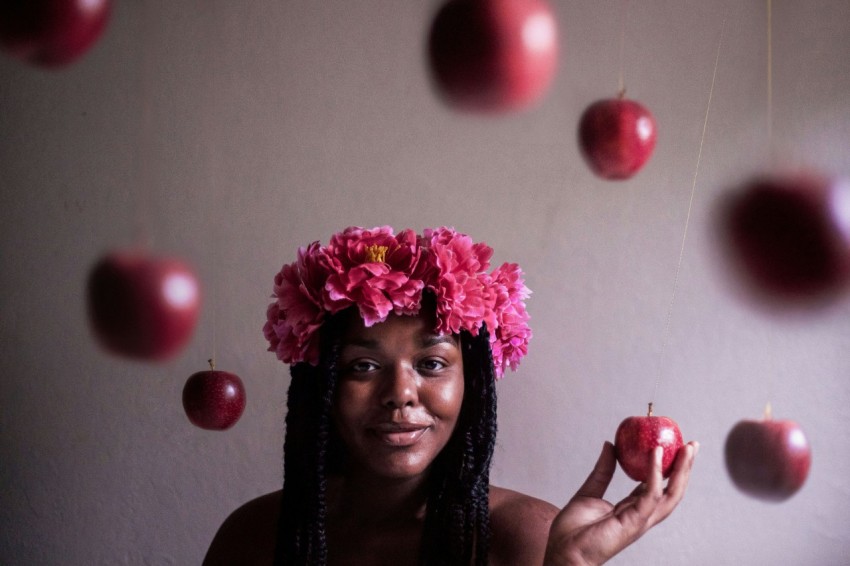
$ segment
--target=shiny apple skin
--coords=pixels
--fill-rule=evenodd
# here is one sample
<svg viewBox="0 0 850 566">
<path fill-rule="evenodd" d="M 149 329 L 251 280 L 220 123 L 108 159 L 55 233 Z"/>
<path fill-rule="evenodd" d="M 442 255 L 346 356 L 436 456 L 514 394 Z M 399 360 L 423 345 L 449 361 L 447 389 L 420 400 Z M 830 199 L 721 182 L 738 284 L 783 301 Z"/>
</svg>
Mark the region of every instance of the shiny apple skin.
<svg viewBox="0 0 850 566">
<path fill-rule="evenodd" d="M 760 176 L 749 181 L 723 201 L 721 220 L 722 237 L 733 267 L 751 297 L 772 307 L 795 306 L 807 307 L 828 304 L 846 294 L 850 288 L 850 185 L 846 180 L 830 179 L 812 174 Z"/>
<path fill-rule="evenodd" d="M 804 434 L 796 422 L 789 420 L 742 420 L 733 427 L 727 437 L 725 445 L 725 456 L 726 468 L 733 483 L 740 491 L 755 498 L 767 501 L 780 502 L 789 498 L 799 490 L 805 482 L 811 465 L 811 449 Z"/>
<path fill-rule="evenodd" d="M 112 0 L 4 0 L 0 5 L 0 47 L 14 57 L 42 67 L 61 67 L 76 61 L 92 47 L 101 36 L 108 23 L 112 9 Z"/>
<path fill-rule="evenodd" d="M 187 344 L 193 333 L 200 311 L 200 291 L 198 282 L 192 270 L 178 259 L 154 257 L 143 251 L 117 251 L 106 255 L 96 263 L 89 276 L 87 292 L 89 320 L 95 336 L 103 347 L 114 354 L 142 360 L 163 360 L 173 357 Z"/>
<path fill-rule="evenodd" d="M 652 456 L 654 449 L 658 446 L 663 447 L 662 466 L 662 477 L 669 477 L 678 451 L 683 445 L 683 440 L 679 427 L 673 419 L 663 416 L 631 416 L 622 421 L 615 434 L 615 452 L 617 460 L 624 471 L 631 479 L 644 483 L 649 477 L 652 465 Z"/>
<path fill-rule="evenodd" d="M 219 370 L 209 370 L 198 372 L 190 376 L 183 389 L 182 400 L 187 417 L 194 425 L 207 430 L 225 430 L 231 428 L 240 418 L 244 411 L 246 403 L 246 392 L 242 381 L 236 374 Z"/>
<path fill-rule="evenodd" d="M 485 113 L 509 112 L 527 108 L 540 99 L 549 88 L 556 71 L 558 56 L 557 22 L 546 0 L 450 0 L 438 11 L 431 28 L 428 45 L 429 59 L 435 86 L 449 105 L 461 110 Z"/>
<path fill-rule="evenodd" d="M 586 163 L 597 176 L 610 180 L 624 180 L 632 177 L 644 166 L 651 156 L 655 148 L 657 135 L 655 119 L 649 111 L 640 103 L 623 98 L 597 100 L 586 109 L 580 119 L 578 135 L 579 146 Z"/>
</svg>

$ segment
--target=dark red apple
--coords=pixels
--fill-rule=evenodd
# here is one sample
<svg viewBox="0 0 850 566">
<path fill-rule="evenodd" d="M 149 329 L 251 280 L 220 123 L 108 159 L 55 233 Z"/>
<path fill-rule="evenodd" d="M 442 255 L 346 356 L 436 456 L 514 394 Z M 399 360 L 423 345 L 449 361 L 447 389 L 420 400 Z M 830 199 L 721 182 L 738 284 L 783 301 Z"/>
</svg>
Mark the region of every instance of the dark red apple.
<svg viewBox="0 0 850 566">
<path fill-rule="evenodd" d="M 578 135 L 579 146 L 585 160 L 592 171 L 600 177 L 611 180 L 622 180 L 630 178 L 640 170 L 652 155 L 656 142 L 656 124 L 653 116 L 644 106 L 634 101 L 620 97 L 618 98 L 597 100 L 586 109 L 580 119 Z"/>
<path fill-rule="evenodd" d="M 653 416 L 651 402 L 647 416 L 631 416 L 622 421 L 615 434 L 615 452 L 617 460 L 626 474 L 635 481 L 645 482 L 649 477 L 653 462 L 652 457 L 656 447 L 661 446 L 663 450 L 662 461 L 662 477 L 669 477 L 678 451 L 683 445 L 683 439 L 677 423 L 669 417 L 661 416 Z"/>
<path fill-rule="evenodd" d="M 89 317 L 95 336 L 106 349 L 116 354 L 138 359 L 159 360 L 170 358 L 180 351 L 191 337 L 199 314 L 200 300 L 199 284 L 192 270 L 180 260 L 153 256 L 143 251 L 117 251 L 107 255 L 98 261 L 89 276 L 87 293 Z"/>
<path fill-rule="evenodd" d="M 806 480 L 811 462 L 811 451 L 804 433 L 796 422 L 789 420 L 772 420 L 769 405 L 763 420 L 743 420 L 737 423 L 728 434 L 725 445 L 725 459 L 727 470 L 735 486 L 743 492 L 755 498 L 777 502 L 786 500 L 798 491 Z"/>
<path fill-rule="evenodd" d="M 526 108 L 539 99 L 548 88 L 555 73 L 558 53 L 557 25 L 553 13 L 545 0 L 450 0 L 439 10 L 432 25 L 429 41 L 429 55 L 432 73 L 436 86 L 450 105 L 465 110 L 488 112 L 502 112 Z"/>
<path fill-rule="evenodd" d="M 36 65 L 47 67 L 58 67 L 72 63 L 88 51 L 104 31 L 111 12 L 111 0 L 3 0 L 0 4 L 0 47 L 15 57 Z"/>
<path fill-rule="evenodd" d="M 839 297 L 850 289 L 850 183 L 813 174 L 799 174 L 783 176 L 760 176 L 750 180 L 723 202 L 721 220 L 722 237 L 733 265 L 753 297 L 777 306 L 808 306 L 828 302 Z"/>
<path fill-rule="evenodd" d="M 187 416 L 194 425 L 207 430 L 225 430 L 233 426 L 240 418 L 244 410 L 246 402 L 246 393 L 241 379 L 235 374 L 225 371 L 215 370 L 214 365 L 210 359 L 210 370 L 200 371 L 190 376 L 183 389 L 182 402 Z"/>
</svg>

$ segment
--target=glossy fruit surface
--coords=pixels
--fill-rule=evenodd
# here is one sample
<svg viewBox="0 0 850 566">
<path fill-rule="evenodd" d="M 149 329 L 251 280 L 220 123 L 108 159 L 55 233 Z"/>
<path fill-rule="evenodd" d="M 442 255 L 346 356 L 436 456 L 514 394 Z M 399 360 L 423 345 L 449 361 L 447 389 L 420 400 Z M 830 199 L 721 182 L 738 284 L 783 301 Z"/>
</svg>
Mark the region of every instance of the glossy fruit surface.
<svg viewBox="0 0 850 566">
<path fill-rule="evenodd" d="M 753 297 L 777 305 L 810 305 L 829 302 L 850 290 L 850 184 L 844 181 L 806 174 L 785 176 L 762 176 L 751 180 L 723 203 L 721 229 L 727 252 L 737 273 Z"/>
<path fill-rule="evenodd" d="M 156 257 L 144 251 L 117 251 L 107 255 L 97 262 L 89 276 L 87 292 L 89 319 L 96 338 L 110 352 L 127 357 L 146 360 L 163 360 L 176 355 L 188 342 L 194 330 L 200 309 L 200 289 L 194 273 L 187 265 L 177 259 Z"/>
<path fill-rule="evenodd" d="M 187 381 L 183 389 L 182 400 L 186 415 L 193 424 L 201 428 L 209 430 L 225 430 L 233 426 L 243 414 L 246 403 L 246 395 L 243 383 L 237 375 L 229 372 L 211 369 L 193 374 Z"/>
<path fill-rule="evenodd" d="M 635 416 L 629 417 L 622 421 L 615 434 L 615 451 L 617 460 L 624 471 L 634 481 L 645 482 L 649 477 L 652 465 L 652 455 L 656 447 L 661 446 L 663 450 L 662 461 L 662 477 L 669 477 L 678 451 L 683 445 L 683 439 L 677 423 L 667 416 L 651 416 L 651 409 L 648 416 Z"/>
<path fill-rule="evenodd" d="M 578 135 L 579 146 L 586 163 L 597 176 L 611 180 L 622 180 L 630 178 L 640 170 L 649 159 L 655 147 L 657 134 L 655 120 L 651 113 L 640 103 L 623 98 L 597 100 L 585 110 L 580 119 Z"/>
<path fill-rule="evenodd" d="M 728 473 L 735 486 L 744 493 L 759 499 L 778 502 L 786 500 L 798 491 L 806 480 L 811 463 L 811 450 L 803 431 L 796 422 L 789 420 L 775 420 L 767 417 L 763 420 L 743 420 L 737 423 L 728 434 L 725 445 L 725 460 Z"/>
<path fill-rule="evenodd" d="M 111 12 L 111 0 L 4 0 L 0 5 L 0 47 L 13 56 L 33 64 L 46 67 L 60 67 L 74 62 L 90 49 L 103 33 Z"/>
<path fill-rule="evenodd" d="M 448 104 L 463 110 L 490 112 L 512 111 L 528 107 L 546 92 L 555 73 L 558 55 L 557 25 L 553 13 L 545 0 L 450 0 L 438 12 L 432 25 L 429 40 L 429 56 L 432 73 L 436 86 Z"/>
</svg>

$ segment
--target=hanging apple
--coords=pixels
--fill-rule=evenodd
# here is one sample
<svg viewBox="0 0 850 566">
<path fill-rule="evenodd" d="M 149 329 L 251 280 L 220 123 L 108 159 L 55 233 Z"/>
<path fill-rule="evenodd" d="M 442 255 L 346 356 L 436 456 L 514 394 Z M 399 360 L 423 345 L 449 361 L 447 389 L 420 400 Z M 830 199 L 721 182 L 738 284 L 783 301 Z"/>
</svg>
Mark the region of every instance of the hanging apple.
<svg viewBox="0 0 850 566">
<path fill-rule="evenodd" d="M 87 293 L 89 318 L 96 337 L 104 348 L 118 355 L 145 360 L 162 360 L 172 357 L 184 347 L 191 337 L 199 314 L 200 294 L 198 282 L 192 270 L 181 261 L 171 258 L 155 257 L 144 251 L 130 250 L 109 253 L 97 262 L 89 276 Z"/>
<path fill-rule="evenodd" d="M 599 100 L 590 105 L 583 113 L 580 119 L 578 135 L 579 147 L 586 162 L 594 174 L 605 179 L 614 180 L 628 179 L 638 172 L 650 158 L 656 143 L 656 125 L 653 115 L 640 103 L 621 97 Z"/>
<path fill-rule="evenodd" d="M 789 420 L 773 420 L 769 404 L 762 420 L 743 420 L 737 423 L 728 434 L 725 445 L 725 456 L 726 468 L 733 483 L 742 492 L 755 498 L 777 502 L 784 501 L 796 493 L 806 480 L 811 463 L 811 451 L 804 433 L 796 422 Z"/>
<path fill-rule="evenodd" d="M 557 25 L 553 13 L 545 0 L 450 0 L 439 10 L 432 25 L 429 41 L 429 52 L 432 75 L 438 89 L 449 104 L 463 110 L 490 112 L 512 111 L 528 107 L 540 98 L 548 88 L 555 73 L 558 51 Z"/>
<path fill-rule="evenodd" d="M 662 476 L 666 478 L 671 474 L 674 461 L 679 450 L 683 445 L 683 439 L 677 423 L 668 416 L 653 416 L 650 402 L 647 416 L 631 416 L 622 421 L 615 434 L 615 452 L 617 460 L 626 474 L 635 481 L 644 482 L 649 478 L 652 466 L 652 456 L 656 447 L 661 446 L 663 450 L 662 461 Z"/>
<path fill-rule="evenodd" d="M 213 360 L 209 360 L 210 370 L 200 371 L 190 376 L 183 389 L 182 400 L 186 415 L 193 424 L 201 428 L 209 430 L 225 430 L 233 426 L 239 419 L 243 413 L 246 402 L 246 393 L 241 379 L 235 374 L 225 371 L 215 370 Z"/>
<path fill-rule="evenodd" d="M 759 176 L 747 182 L 739 191 L 724 202 L 721 228 L 728 252 L 738 273 L 754 297 L 776 305 L 810 306 L 837 298 L 850 289 L 850 183 L 812 174 L 782 176 Z"/>
<path fill-rule="evenodd" d="M 36 65 L 46 67 L 60 67 L 74 62 L 92 47 L 104 31 L 111 12 L 111 0 L 4 0 L 0 5 L 0 48 L 17 58 Z"/>
</svg>

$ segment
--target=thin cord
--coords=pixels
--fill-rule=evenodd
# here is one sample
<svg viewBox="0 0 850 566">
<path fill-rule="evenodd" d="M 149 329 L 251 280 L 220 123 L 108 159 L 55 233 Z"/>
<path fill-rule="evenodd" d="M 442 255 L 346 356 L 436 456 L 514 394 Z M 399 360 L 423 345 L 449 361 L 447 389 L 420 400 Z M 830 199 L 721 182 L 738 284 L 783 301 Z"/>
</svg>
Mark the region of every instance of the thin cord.
<svg viewBox="0 0 850 566">
<path fill-rule="evenodd" d="M 771 149 L 773 137 L 772 132 L 773 112 L 772 108 L 773 104 L 772 81 L 772 0 L 767 0 L 767 120 L 768 144 Z"/>
<path fill-rule="evenodd" d="M 673 308 L 678 287 L 689 225 L 692 211 L 699 169 L 706 132 L 715 83 L 719 60 L 720 50 L 725 30 L 726 18 L 724 18 L 717 47 L 713 73 L 709 95 L 699 147 L 695 171 L 693 177 L 691 192 L 675 275 L 672 294 L 667 312 L 663 339 L 657 375 L 651 399 L 655 398 L 661 377 L 664 359 L 668 343 L 670 326 Z"/>
<path fill-rule="evenodd" d="M 626 14 L 628 7 L 628 0 L 623 0 L 620 17 L 620 38 L 619 61 L 618 90 L 618 96 L 622 99 L 625 95 L 624 72 L 624 55 L 625 33 L 625 26 Z"/>
</svg>

